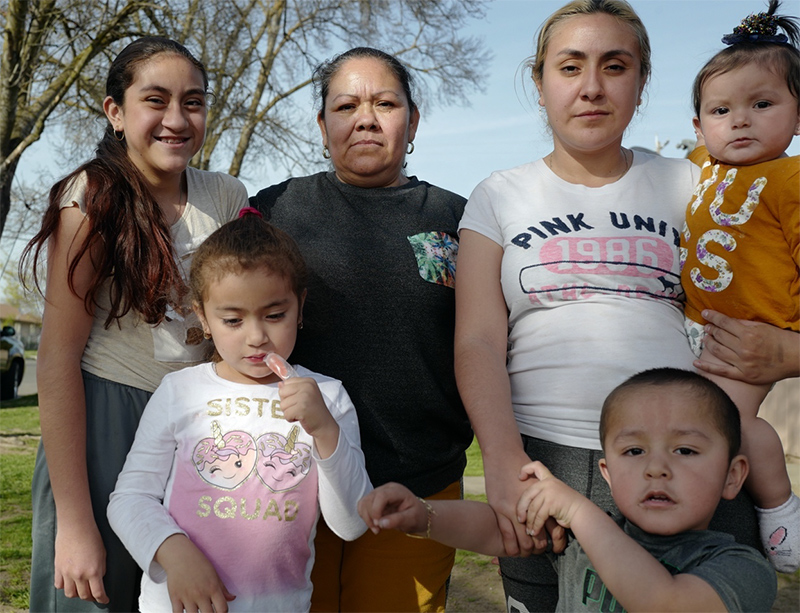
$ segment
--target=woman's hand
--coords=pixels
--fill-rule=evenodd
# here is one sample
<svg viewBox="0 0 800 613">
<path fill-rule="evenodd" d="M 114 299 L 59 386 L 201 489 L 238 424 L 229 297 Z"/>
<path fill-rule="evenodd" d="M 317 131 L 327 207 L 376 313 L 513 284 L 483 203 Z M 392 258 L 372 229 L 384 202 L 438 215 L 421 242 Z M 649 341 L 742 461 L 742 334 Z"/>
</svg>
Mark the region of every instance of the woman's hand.
<svg viewBox="0 0 800 613">
<path fill-rule="evenodd" d="M 518 478 L 520 468 L 530 461 L 523 448 L 518 426 L 512 410 L 510 383 L 506 365 L 508 338 L 508 312 L 501 286 L 502 247 L 488 238 L 466 228 L 461 232 L 456 281 L 455 373 L 459 391 L 482 451 L 488 502 L 496 514 L 504 549 L 508 555 L 528 555 L 534 551 L 534 542 L 516 518 L 516 504 L 526 487 Z"/>
<path fill-rule="evenodd" d="M 101 537 L 94 520 L 90 517 L 85 525 L 78 526 L 76 522 L 66 522 L 58 528 L 55 544 L 55 589 L 63 589 L 66 597 L 106 604 L 110 601 L 105 592 L 103 580 L 106 570 L 106 552 Z"/>
<path fill-rule="evenodd" d="M 527 489 L 528 485 L 519 479 L 520 467 L 531 461 L 524 453 L 516 462 L 496 466 L 486 462 L 484 457 L 484 468 L 487 499 L 497 516 L 497 523 L 503 539 L 503 547 L 509 556 L 519 556 L 526 557 L 533 553 L 541 553 L 547 549 L 547 534 L 532 536 L 527 533 L 525 523 L 518 520 L 517 505 L 519 500 Z"/>
<path fill-rule="evenodd" d="M 800 376 L 800 335 L 790 330 L 784 330 L 768 324 L 730 318 L 718 312 L 706 310 L 701 314 L 708 321 L 704 345 L 709 352 L 725 363 L 724 365 L 713 364 L 698 359 L 693 363 L 697 368 L 709 373 L 753 384 L 769 384 L 787 378 Z"/>
</svg>

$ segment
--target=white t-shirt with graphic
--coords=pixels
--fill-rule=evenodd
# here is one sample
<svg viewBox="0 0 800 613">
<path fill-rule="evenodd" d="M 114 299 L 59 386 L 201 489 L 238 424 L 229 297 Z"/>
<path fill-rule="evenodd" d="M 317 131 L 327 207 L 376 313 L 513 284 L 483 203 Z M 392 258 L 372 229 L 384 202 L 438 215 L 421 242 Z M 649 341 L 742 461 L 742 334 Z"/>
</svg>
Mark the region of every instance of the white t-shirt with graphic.
<svg viewBox="0 0 800 613">
<path fill-rule="evenodd" d="M 601 406 L 610 390 L 636 372 L 657 367 L 691 368 L 693 357 L 684 334 L 678 247 L 685 209 L 700 170 L 687 160 L 671 159 L 636 151 L 630 171 L 615 183 L 595 188 L 568 183 L 553 173 L 542 160 L 494 173 L 476 187 L 469 199 L 460 226 L 484 235 L 503 247 L 501 283 L 509 313 L 508 365 L 515 416 L 521 433 L 560 444 L 599 450 L 598 424 Z"/>
<path fill-rule="evenodd" d="M 228 604 L 231 611 L 308 611 L 311 591 L 310 574 L 314 559 L 313 540 L 320 508 L 332 530 L 348 541 L 361 535 L 367 528 L 357 513 L 357 501 L 372 489 L 364 465 L 355 409 L 340 382 L 296 366 L 299 376 L 315 378 L 329 410 L 341 428 L 336 452 L 323 461 L 317 456 L 312 439 L 299 425 L 286 422 L 280 409 L 278 385 L 246 385 L 219 378 L 211 364 L 203 364 L 166 375 L 146 407 L 134 443 L 110 500 L 108 514 L 112 526 L 144 572 L 139 608 L 144 611 L 171 611 L 165 571 L 153 558 L 165 538 L 177 533 L 186 534 L 213 564 L 223 582 L 236 599 Z"/>
</svg>

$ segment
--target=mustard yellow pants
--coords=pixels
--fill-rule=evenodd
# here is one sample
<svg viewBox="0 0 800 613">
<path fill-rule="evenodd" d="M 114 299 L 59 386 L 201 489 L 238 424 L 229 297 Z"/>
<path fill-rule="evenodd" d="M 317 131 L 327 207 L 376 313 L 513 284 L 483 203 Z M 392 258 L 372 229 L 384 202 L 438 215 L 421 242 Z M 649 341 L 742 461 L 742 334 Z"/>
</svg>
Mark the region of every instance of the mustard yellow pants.
<svg viewBox="0 0 800 613">
<path fill-rule="evenodd" d="M 445 612 L 447 585 L 454 561 L 455 550 L 431 540 L 412 538 L 398 531 L 381 531 L 377 536 L 369 530 L 357 540 L 348 542 L 339 539 L 321 519 L 317 528 L 315 561 L 311 577 L 313 588 L 311 612 L 414 612 Z M 461 495 L 461 484 L 457 481 L 428 499 L 459 499 Z"/>
</svg>

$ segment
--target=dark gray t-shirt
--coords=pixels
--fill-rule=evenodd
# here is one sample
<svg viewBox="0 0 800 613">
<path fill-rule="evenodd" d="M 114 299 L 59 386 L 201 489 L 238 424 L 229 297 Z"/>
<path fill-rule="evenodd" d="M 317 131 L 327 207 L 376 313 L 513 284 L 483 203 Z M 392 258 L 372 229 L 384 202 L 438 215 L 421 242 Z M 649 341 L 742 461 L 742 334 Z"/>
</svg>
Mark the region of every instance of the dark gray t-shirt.
<svg viewBox="0 0 800 613">
<path fill-rule="evenodd" d="M 263 190 L 249 200 L 272 223 L 288 232 L 297 242 L 311 272 L 303 322 L 291 361 L 342 381 L 357 410 L 367 470 L 374 485 L 397 480 L 422 497 L 437 493 L 460 478 L 466 463 L 465 450 L 472 441 L 472 430 L 456 389 L 453 362 L 455 308 L 454 277 L 458 225 L 466 199 L 413 177 L 400 187 L 365 189 L 342 183 L 330 172 L 290 180 Z"/>
<path fill-rule="evenodd" d="M 625 532 L 657 558 L 672 574 L 689 573 L 706 581 L 717 593 L 729 611 L 765 612 L 770 610 L 776 597 L 777 585 L 775 572 L 764 557 L 751 547 L 737 544 L 731 535 L 710 530 L 686 532 L 669 536 L 650 535 L 625 520 L 622 525 Z M 605 586 L 578 542 L 573 539 L 563 555 L 553 557 L 559 576 L 559 601 L 557 611 L 571 612 L 588 611 L 619 612 L 624 610 Z"/>
</svg>

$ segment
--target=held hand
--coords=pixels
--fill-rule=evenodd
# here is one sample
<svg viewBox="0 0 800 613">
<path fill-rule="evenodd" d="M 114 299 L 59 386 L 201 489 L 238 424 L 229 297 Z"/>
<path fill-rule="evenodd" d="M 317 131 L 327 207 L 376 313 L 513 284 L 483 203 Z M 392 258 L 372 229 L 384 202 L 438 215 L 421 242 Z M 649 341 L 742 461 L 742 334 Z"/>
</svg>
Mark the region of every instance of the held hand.
<svg viewBox="0 0 800 613">
<path fill-rule="evenodd" d="M 727 365 L 718 365 L 698 360 L 694 361 L 695 366 L 703 371 L 752 384 L 766 384 L 775 382 L 785 378 L 800 376 L 800 337 L 796 332 L 785 330 L 763 323 L 734 319 L 714 311 L 706 310 L 701 314 L 708 321 L 704 343 L 707 350 Z"/>
<path fill-rule="evenodd" d="M 573 520 L 576 515 L 586 503 L 592 504 L 586 498 L 573 489 L 554 477 L 542 463 L 537 461 L 523 467 L 520 476 L 523 480 L 535 477 L 536 481 L 532 483 L 520 498 L 517 507 L 518 518 L 520 522 L 525 522 L 528 532 L 534 535 L 538 535 L 549 518 L 554 519 L 562 530 L 559 539 L 565 539 L 563 529 L 570 527 Z M 559 542 L 562 551 L 563 544 Z"/>
<path fill-rule="evenodd" d="M 526 456 L 522 456 L 519 464 L 513 465 L 489 464 L 484 457 L 484 465 L 487 499 L 497 516 L 498 526 L 502 535 L 504 548 L 508 555 L 513 556 L 517 555 L 526 556 L 532 553 L 545 550 L 547 546 L 546 538 L 539 538 L 535 541 L 526 533 L 525 525 L 517 520 L 516 504 L 526 487 L 516 476 L 520 466 L 530 461 Z"/>
<path fill-rule="evenodd" d="M 361 499 L 358 504 L 358 513 L 372 532 L 378 534 L 381 529 L 395 529 L 408 533 L 424 533 L 427 528 L 427 510 L 419 499 L 407 488 L 397 483 L 387 483 L 375 489 Z"/>
<path fill-rule="evenodd" d="M 545 522 L 545 528 L 550 538 L 551 547 L 549 549 L 552 553 L 558 554 L 561 553 L 565 550 L 568 543 L 567 536 L 567 529 L 557 523 L 556 519 L 549 517 Z M 548 549 L 543 550 L 538 548 L 533 552 L 538 554 L 548 551 Z"/>
<path fill-rule="evenodd" d="M 167 538 L 156 552 L 156 559 L 164 568 L 167 574 L 167 585 L 173 611 L 177 613 L 184 611 L 199 611 L 203 613 L 227 613 L 228 609 L 227 602 L 234 600 L 235 596 L 230 593 L 222 582 L 213 566 L 203 553 L 183 534 L 176 534 Z"/>
<path fill-rule="evenodd" d="M 105 592 L 103 580 L 106 568 L 106 553 L 100 534 L 92 518 L 91 524 L 83 527 L 70 526 L 70 522 L 63 522 L 57 532 L 55 546 L 55 589 L 63 589 L 66 597 L 106 604 L 110 601 Z"/>
<path fill-rule="evenodd" d="M 287 421 L 292 422 L 299 422 L 303 429 L 314 438 L 320 457 L 324 459 L 330 456 L 335 450 L 338 442 L 339 430 L 338 424 L 328 410 L 318 386 L 314 379 L 306 377 L 298 377 L 289 379 L 279 384 L 279 392 L 281 403 L 281 409 Z"/>
<path fill-rule="evenodd" d="M 533 535 L 535 547 L 533 553 L 538 554 L 544 553 L 548 551 L 555 553 L 560 553 L 564 551 L 567 545 L 567 536 L 566 529 L 557 523 L 553 517 L 545 517 L 544 524 L 547 534 L 541 531 L 534 532 L 529 525 L 527 529 L 528 534 Z M 531 479 L 535 481 L 539 479 L 534 473 L 533 465 L 535 464 L 542 469 L 542 478 L 554 478 L 547 468 L 541 462 L 527 463 L 520 472 L 519 478 L 522 482 Z M 518 502 L 518 518 L 520 522 L 526 523 L 526 517 L 524 512 L 520 513 Z M 541 539 L 549 537 L 549 543 Z M 526 493 L 531 489 L 529 488 Z"/>
</svg>

